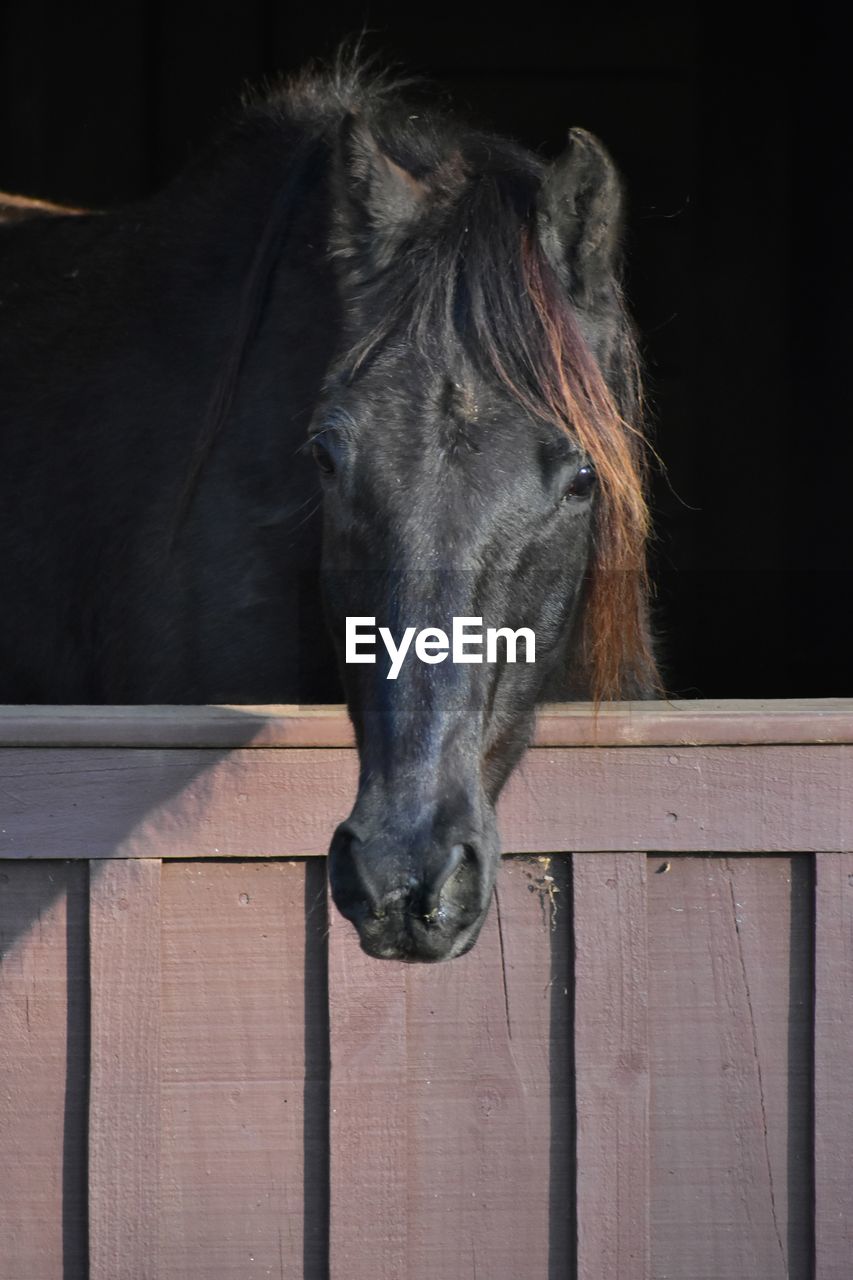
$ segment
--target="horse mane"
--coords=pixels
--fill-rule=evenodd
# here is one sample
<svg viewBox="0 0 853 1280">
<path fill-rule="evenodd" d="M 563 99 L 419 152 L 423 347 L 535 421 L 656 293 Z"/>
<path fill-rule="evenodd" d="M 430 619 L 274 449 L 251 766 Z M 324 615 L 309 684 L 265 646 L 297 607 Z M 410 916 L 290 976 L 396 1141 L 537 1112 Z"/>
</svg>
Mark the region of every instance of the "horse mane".
<svg viewBox="0 0 853 1280">
<path fill-rule="evenodd" d="M 610 341 L 606 371 L 600 367 L 584 337 L 579 313 L 537 233 L 536 198 L 545 170 L 543 162 L 509 141 L 468 129 L 432 108 L 414 117 L 402 92 L 417 82 L 395 79 L 355 53 L 341 55 L 328 70 L 312 70 L 245 103 L 248 116 L 300 123 L 305 137 L 292 161 L 245 280 L 233 341 L 211 395 L 184 494 L 181 519 L 186 512 L 203 466 L 229 411 L 247 345 L 257 325 L 268 278 L 275 264 L 299 184 L 319 153 L 328 160 L 339 127 L 349 115 L 366 119 L 386 154 L 417 176 L 439 174 L 436 214 L 400 245 L 391 265 L 360 281 L 359 292 L 365 313 L 382 318 L 349 352 L 348 366 L 357 369 L 389 340 L 404 334 L 428 353 L 439 354 L 460 344 L 485 371 L 496 377 L 525 411 L 567 430 L 591 459 L 599 477 L 592 550 L 579 626 L 579 666 L 594 700 L 646 695 L 660 688 L 647 625 L 649 588 L 646 561 L 649 522 L 639 366 L 633 334 L 616 280 L 607 306 Z"/>
<path fill-rule="evenodd" d="M 596 466 L 601 490 L 595 514 L 593 553 L 588 570 L 586 608 L 581 618 L 580 655 L 590 674 L 591 693 L 596 700 L 661 693 L 661 683 L 651 645 L 648 618 L 650 588 L 646 552 L 650 532 L 645 439 L 639 424 L 642 402 L 638 355 L 632 332 L 619 297 L 618 363 L 622 381 L 614 395 L 583 337 L 575 312 L 539 245 L 526 235 L 522 242 L 523 274 L 539 326 L 533 343 L 539 395 L 532 406 L 573 434 Z"/>
</svg>

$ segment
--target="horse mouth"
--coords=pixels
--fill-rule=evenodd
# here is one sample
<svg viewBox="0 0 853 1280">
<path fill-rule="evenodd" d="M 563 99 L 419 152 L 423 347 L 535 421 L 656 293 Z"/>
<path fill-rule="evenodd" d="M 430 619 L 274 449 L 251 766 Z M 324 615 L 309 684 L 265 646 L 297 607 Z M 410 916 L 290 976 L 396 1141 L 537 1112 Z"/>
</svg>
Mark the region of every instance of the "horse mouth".
<svg viewBox="0 0 853 1280">
<path fill-rule="evenodd" d="M 417 926 L 403 925 L 392 932 L 385 926 L 377 933 L 367 925 L 354 922 L 362 950 L 373 959 L 398 961 L 407 964 L 433 964 L 458 958 L 467 953 L 475 944 L 486 915 L 487 911 L 472 923 L 451 934 L 439 933 L 433 929 L 421 929 Z"/>
<path fill-rule="evenodd" d="M 332 898 L 338 910 L 355 928 L 362 950 L 372 958 L 410 963 L 433 963 L 458 958 L 473 947 L 488 912 L 488 905 L 458 909 L 449 908 L 444 903 L 428 912 L 414 910 L 410 895 L 402 891 L 394 900 L 385 903 L 381 911 L 372 910 L 364 900 L 354 900 L 340 891 L 332 877 Z"/>
</svg>

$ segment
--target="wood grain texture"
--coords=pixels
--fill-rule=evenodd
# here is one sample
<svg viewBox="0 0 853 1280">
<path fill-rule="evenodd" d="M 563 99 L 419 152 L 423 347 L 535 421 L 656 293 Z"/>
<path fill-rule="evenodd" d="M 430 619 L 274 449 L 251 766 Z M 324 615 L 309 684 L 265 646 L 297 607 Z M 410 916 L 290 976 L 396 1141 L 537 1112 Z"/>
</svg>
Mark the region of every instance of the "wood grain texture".
<svg viewBox="0 0 853 1280">
<path fill-rule="evenodd" d="M 361 952 L 351 926 L 332 916 L 330 937 L 331 1117 L 331 1274 L 334 1280 L 364 1277 L 463 1280 L 536 1280 L 572 1274 L 572 1177 L 568 880 L 566 860 L 508 858 L 502 866 L 495 903 L 474 951 L 450 964 L 418 967 L 370 959 Z"/>
<path fill-rule="evenodd" d="M 826 699 L 808 700 L 689 700 L 622 702 L 602 703 L 597 713 L 587 704 L 547 704 L 540 708 L 533 739 L 533 746 L 646 746 L 757 745 L 853 742 L 853 699 Z"/>
<path fill-rule="evenodd" d="M 574 934 L 575 1027 L 574 1040 L 577 1122 L 577 1280 L 647 1280 L 649 1261 L 649 1124 L 648 967 L 646 903 L 646 856 L 638 852 L 594 857 L 572 856 Z"/>
<path fill-rule="evenodd" d="M 355 792 L 356 764 L 355 751 L 221 752 L 206 750 L 142 750 L 116 749 L 0 750 L 0 783 L 8 798 L 0 828 L 0 856 L 45 856 L 61 843 L 70 855 L 82 857 L 294 856 L 325 853 L 334 826 L 348 813 Z"/>
<path fill-rule="evenodd" d="M 86 1207 L 86 1079 L 88 1050 L 87 867 L 68 863 L 14 864 L 0 862 L 0 1280 L 87 1280 Z"/>
<path fill-rule="evenodd" d="M 356 791 L 357 760 L 353 750 L 252 751 L 10 748 L 0 751 L 0 782 L 6 797 L 0 831 L 0 856 L 15 857 L 227 856 L 234 857 L 324 855 L 334 826 L 348 813 Z M 529 752 L 509 782 L 498 809 L 504 847 L 518 852 L 659 850 L 666 851 L 750 852 L 853 851 L 853 745 L 778 746 L 657 748 L 539 748 Z"/>
<path fill-rule="evenodd" d="M 851 1014 L 851 993 L 853 989 L 853 854 L 819 854 L 815 860 L 815 999 L 814 1022 L 814 1152 L 815 1174 L 815 1280 L 849 1280 L 853 1255 L 853 1018 Z"/>
<path fill-rule="evenodd" d="M 0 706 L 0 746 L 55 746 L 236 749 L 240 747 L 273 748 L 347 747 L 354 745 L 353 729 L 344 707 L 331 705 L 209 706 Z M 533 746 L 700 745 L 833 743 L 853 743 L 853 699 L 824 699 L 806 700 L 680 700 L 602 703 L 597 711 L 588 703 L 545 704 L 539 711 L 532 742 Z"/>
<path fill-rule="evenodd" d="M 407 1076 L 407 968 L 401 964 L 373 960 L 361 951 L 354 931 L 329 902 L 330 1139 L 330 1225 L 329 1248 L 331 1280 L 351 1280 L 370 1264 L 375 1280 L 394 1280 L 408 1273 L 407 1204 L 408 1117 Z"/>
<path fill-rule="evenodd" d="M 653 858 L 648 879 L 650 1004 L 649 1041 L 651 1060 L 651 1277 L 684 1280 L 808 1280 L 811 1273 L 811 1122 L 812 886 L 807 858 Z"/>
<path fill-rule="evenodd" d="M 171 1280 L 265 1280 L 269 1276 L 317 1280 L 325 1275 L 327 1238 L 328 1059 L 324 952 L 325 880 L 323 863 L 196 863 L 165 865 L 162 882 L 162 1179 L 161 1274 Z"/>
<path fill-rule="evenodd" d="M 160 1189 L 160 861 L 112 860 L 94 866 L 90 889 L 89 918 L 91 992 L 91 1043 L 89 1109 L 89 1280 L 160 1280 L 159 1249 Z"/>
<path fill-rule="evenodd" d="M 153 748 L 204 748 L 229 751 L 237 748 L 354 747 L 354 734 L 345 707 L 338 705 L 299 706 L 295 705 L 141 706 L 65 706 L 0 706 L 0 746 L 49 746 Z"/>
</svg>

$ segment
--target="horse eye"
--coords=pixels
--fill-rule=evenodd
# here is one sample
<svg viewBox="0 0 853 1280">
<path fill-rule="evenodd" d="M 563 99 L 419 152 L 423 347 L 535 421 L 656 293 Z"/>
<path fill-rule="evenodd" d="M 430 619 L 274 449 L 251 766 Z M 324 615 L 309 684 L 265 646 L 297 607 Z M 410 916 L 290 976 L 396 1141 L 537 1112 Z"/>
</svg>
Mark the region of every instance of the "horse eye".
<svg viewBox="0 0 853 1280">
<path fill-rule="evenodd" d="M 335 471 L 335 462 L 329 450 L 320 441 L 315 441 L 312 445 L 311 451 L 313 459 L 321 473 L 327 476 L 333 475 Z"/>
<path fill-rule="evenodd" d="M 595 485 L 597 477 L 594 468 L 590 465 L 586 465 L 579 468 L 564 494 L 564 498 L 585 498 L 591 493 Z"/>
</svg>

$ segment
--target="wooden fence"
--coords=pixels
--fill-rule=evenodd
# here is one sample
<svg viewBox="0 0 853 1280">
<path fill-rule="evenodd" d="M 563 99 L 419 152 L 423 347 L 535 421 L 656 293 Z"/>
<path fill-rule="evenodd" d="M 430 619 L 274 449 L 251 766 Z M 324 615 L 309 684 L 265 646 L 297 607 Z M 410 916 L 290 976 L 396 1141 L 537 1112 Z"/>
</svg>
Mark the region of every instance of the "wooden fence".
<svg viewBox="0 0 853 1280">
<path fill-rule="evenodd" d="M 853 1249 L 853 702 L 662 704 L 550 708 L 500 807 L 505 856 L 494 904 L 479 944 L 463 959 L 431 968 L 370 960 L 327 901 L 323 855 L 333 826 L 350 808 L 357 768 L 346 719 L 337 708 L 5 708 L 0 722 L 0 1280 L 253 1280 L 265 1276 L 372 1280 L 850 1280 Z"/>
</svg>

